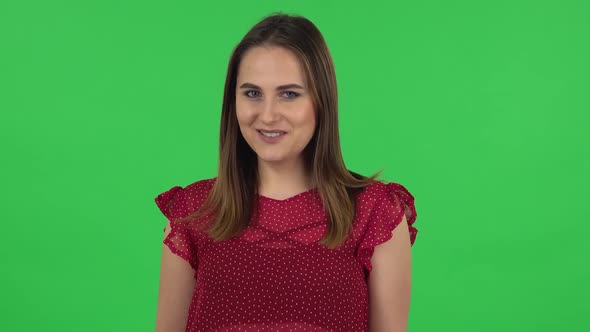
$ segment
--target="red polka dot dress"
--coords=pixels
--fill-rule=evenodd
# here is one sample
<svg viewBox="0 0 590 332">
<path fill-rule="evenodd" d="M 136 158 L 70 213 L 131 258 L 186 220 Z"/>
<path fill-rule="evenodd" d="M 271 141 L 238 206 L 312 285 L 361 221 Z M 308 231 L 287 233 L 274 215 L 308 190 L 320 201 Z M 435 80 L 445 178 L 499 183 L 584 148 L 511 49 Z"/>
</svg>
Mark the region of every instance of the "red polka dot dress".
<svg viewBox="0 0 590 332">
<path fill-rule="evenodd" d="M 417 216 L 412 195 L 401 184 L 377 182 L 370 184 L 357 194 L 357 209 L 352 232 L 344 244 L 336 249 L 328 249 L 318 243 L 327 229 L 327 216 L 323 209 L 319 194 L 315 188 L 281 200 L 258 195 L 258 215 L 240 236 L 226 241 L 214 242 L 193 225 L 174 221 L 197 210 L 204 201 L 216 178 L 199 180 L 185 187 L 175 186 L 157 196 L 154 202 L 171 223 L 171 231 L 164 241 L 171 251 L 188 262 L 194 269 L 196 282 L 188 315 L 186 331 L 368 331 L 368 274 L 372 269 L 371 258 L 375 246 L 390 239 L 392 231 L 401 221 L 404 213 L 407 218 L 412 246 L 418 231 L 413 225 Z"/>
</svg>

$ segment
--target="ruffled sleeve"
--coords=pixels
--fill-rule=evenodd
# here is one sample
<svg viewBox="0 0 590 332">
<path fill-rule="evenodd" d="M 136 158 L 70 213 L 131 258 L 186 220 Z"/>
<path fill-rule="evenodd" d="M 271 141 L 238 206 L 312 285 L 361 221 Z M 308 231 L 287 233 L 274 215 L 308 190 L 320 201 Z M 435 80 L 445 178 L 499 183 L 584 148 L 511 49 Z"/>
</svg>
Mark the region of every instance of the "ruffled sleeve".
<svg viewBox="0 0 590 332">
<path fill-rule="evenodd" d="M 179 186 L 176 186 L 156 196 L 155 202 L 160 210 L 170 222 L 171 231 L 162 242 L 168 246 L 171 252 L 182 258 L 190 264 L 193 269 L 197 270 L 197 264 L 196 245 L 190 228 L 188 228 L 186 223 L 176 222 L 177 219 L 185 216 L 187 208 L 186 195 L 186 190 Z M 165 231 L 165 226 L 163 230 Z"/>
<path fill-rule="evenodd" d="M 414 244 L 418 230 L 413 225 L 416 219 L 417 215 L 414 203 L 414 197 L 405 187 L 397 183 L 388 183 L 380 186 L 376 195 L 378 200 L 368 218 L 367 226 L 359 245 L 358 253 L 358 257 L 362 265 L 365 267 L 367 275 L 372 269 L 371 258 L 374 251 L 374 247 L 392 238 L 392 232 L 401 222 L 405 213 L 409 229 L 411 245 Z"/>
</svg>

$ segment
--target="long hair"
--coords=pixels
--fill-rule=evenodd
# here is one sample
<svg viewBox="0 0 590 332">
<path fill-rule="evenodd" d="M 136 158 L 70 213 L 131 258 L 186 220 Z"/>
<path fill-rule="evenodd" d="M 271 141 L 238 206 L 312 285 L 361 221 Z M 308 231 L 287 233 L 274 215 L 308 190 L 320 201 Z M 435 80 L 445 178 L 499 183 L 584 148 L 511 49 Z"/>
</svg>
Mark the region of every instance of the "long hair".
<svg viewBox="0 0 590 332">
<path fill-rule="evenodd" d="M 337 87 L 334 66 L 329 50 L 321 33 L 311 21 L 302 16 L 277 12 L 265 17 L 250 29 L 232 52 L 228 67 L 224 90 L 219 139 L 218 175 L 205 201 L 199 210 L 183 219 L 183 221 L 211 212 L 213 216 L 206 225 L 208 236 L 216 241 L 225 240 L 238 235 L 248 226 L 257 206 L 256 195 L 258 191 L 257 185 L 259 179 L 257 157 L 240 132 L 236 114 L 236 89 L 238 68 L 244 53 L 254 46 L 278 46 L 290 50 L 298 57 L 304 68 L 306 81 L 310 89 L 316 114 L 316 129 L 309 143 L 303 151 L 305 164 L 317 189 L 328 219 L 328 230 L 319 243 L 332 249 L 344 242 L 351 231 L 356 209 L 355 195 L 363 188 L 376 180 L 382 170 L 369 178 L 347 170 L 342 157 L 338 126 L 338 110 Z"/>
</svg>

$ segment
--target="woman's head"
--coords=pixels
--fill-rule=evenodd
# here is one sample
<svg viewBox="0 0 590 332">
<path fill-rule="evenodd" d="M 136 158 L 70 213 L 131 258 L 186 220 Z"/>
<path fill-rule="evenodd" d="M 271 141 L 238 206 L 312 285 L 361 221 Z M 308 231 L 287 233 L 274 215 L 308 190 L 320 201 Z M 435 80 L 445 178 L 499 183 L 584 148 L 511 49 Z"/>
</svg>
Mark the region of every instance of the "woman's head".
<svg viewBox="0 0 590 332">
<path fill-rule="evenodd" d="M 305 167 L 309 169 L 314 183 L 320 178 L 326 176 L 325 169 L 318 170 L 318 166 L 325 166 L 322 160 L 341 159 L 337 121 L 337 91 L 335 74 L 332 59 L 322 34 L 312 22 L 302 16 L 275 14 L 266 17 L 252 27 L 235 48 L 230 58 L 225 86 L 220 135 L 220 150 L 222 160 L 233 161 L 247 174 L 256 176 L 258 161 L 269 162 L 301 158 Z M 274 129 L 286 131 L 287 135 L 278 139 L 276 143 L 266 143 L 257 129 Z M 292 88 L 276 90 L 280 85 L 292 83 L 302 85 L 303 89 Z M 248 85 L 241 87 L 245 83 L 255 84 L 258 88 Z"/>
</svg>

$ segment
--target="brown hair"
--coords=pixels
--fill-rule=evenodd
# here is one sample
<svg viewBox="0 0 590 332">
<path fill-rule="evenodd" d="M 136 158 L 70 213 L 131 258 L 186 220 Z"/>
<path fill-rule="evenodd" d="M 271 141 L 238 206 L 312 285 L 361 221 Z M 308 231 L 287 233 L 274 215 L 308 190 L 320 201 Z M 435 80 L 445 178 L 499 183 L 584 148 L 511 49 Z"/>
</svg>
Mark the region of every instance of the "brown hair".
<svg viewBox="0 0 590 332">
<path fill-rule="evenodd" d="M 369 178 L 347 170 L 341 152 L 338 124 L 337 86 L 332 58 L 322 35 L 316 26 L 303 16 L 275 12 L 265 17 L 250 29 L 233 51 L 229 62 L 224 92 L 220 127 L 218 173 L 216 180 L 203 205 L 198 211 L 182 219 L 183 221 L 213 211 L 214 218 L 210 218 L 208 236 L 217 241 L 224 240 L 240 234 L 248 225 L 257 205 L 256 199 L 258 178 L 257 156 L 244 139 L 240 131 L 236 116 L 236 89 L 238 68 L 243 54 L 252 47 L 261 46 L 276 46 L 283 47 L 291 51 L 300 59 L 306 74 L 306 80 L 311 92 L 316 116 L 316 130 L 309 143 L 303 151 L 305 162 L 320 196 L 329 221 L 327 233 L 320 242 L 330 248 L 335 248 L 345 241 L 351 230 L 355 215 L 355 196 L 362 188 L 375 181 L 381 170 Z"/>
</svg>

